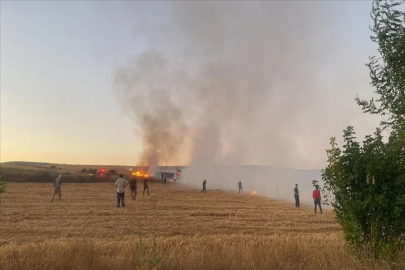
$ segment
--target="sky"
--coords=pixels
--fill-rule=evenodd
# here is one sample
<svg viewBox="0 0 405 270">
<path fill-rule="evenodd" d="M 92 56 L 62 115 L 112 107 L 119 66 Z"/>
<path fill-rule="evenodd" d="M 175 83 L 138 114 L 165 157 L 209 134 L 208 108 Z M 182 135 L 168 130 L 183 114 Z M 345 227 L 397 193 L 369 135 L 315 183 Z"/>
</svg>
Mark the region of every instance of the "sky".
<svg viewBox="0 0 405 270">
<path fill-rule="evenodd" d="M 0 161 L 35 161 L 74 164 L 136 165 L 144 151 L 143 131 L 125 107 L 128 106 L 114 87 L 117 70 L 149 49 L 158 49 L 170 58 L 180 62 L 191 74 L 200 68 L 201 58 L 210 58 L 210 51 L 216 48 L 203 45 L 208 38 L 212 38 L 210 28 L 184 28 L 196 19 L 185 16 L 188 10 L 181 5 L 194 5 L 189 3 L 149 2 L 63 1 L 1 1 L 1 44 L 0 70 L 1 74 L 1 122 Z M 324 151 L 328 146 L 329 138 L 333 136 L 341 137 L 343 129 L 348 125 L 354 125 L 360 138 L 372 132 L 378 121 L 375 117 L 363 114 L 353 99 L 357 94 L 365 98 L 371 97 L 372 91 L 367 66 L 368 56 L 376 54 L 376 48 L 369 38 L 371 1 L 333 1 L 321 3 L 311 2 L 290 2 L 291 8 L 319 5 L 330 13 L 327 19 L 317 15 L 312 27 L 319 30 L 324 46 L 319 46 L 319 62 L 324 68 L 313 68 L 308 62 L 308 72 L 315 74 L 312 82 L 321 85 L 319 99 L 314 94 L 303 102 L 314 104 L 313 115 L 322 115 L 322 121 L 315 123 L 299 122 L 304 126 L 311 124 L 311 130 L 319 130 L 321 136 L 314 138 L 307 132 L 301 135 L 298 127 L 294 138 L 298 153 L 293 157 L 286 157 L 281 164 L 269 158 L 244 160 L 244 164 L 271 165 L 309 169 L 320 168 L 325 165 L 326 155 Z M 224 13 L 229 21 L 237 23 L 242 18 L 226 11 L 227 5 L 251 7 L 250 14 L 254 14 L 257 3 L 234 2 L 224 4 L 225 9 L 215 9 Z M 294 39 L 290 50 L 294 51 L 295 42 L 318 43 L 309 36 Z M 201 42 L 203 50 L 189 49 L 197 45 L 196 41 Z M 297 10 L 303 19 L 313 15 Z M 280 115 L 280 119 L 288 124 L 288 115 Z M 194 6 L 192 12 L 199 12 L 204 7 Z M 288 129 L 291 134 L 295 130 L 293 126 Z M 218 55 L 212 54 L 213 61 Z M 293 77 L 288 79 L 293 81 L 298 79 Z M 301 91 L 299 97 L 306 96 Z"/>
</svg>

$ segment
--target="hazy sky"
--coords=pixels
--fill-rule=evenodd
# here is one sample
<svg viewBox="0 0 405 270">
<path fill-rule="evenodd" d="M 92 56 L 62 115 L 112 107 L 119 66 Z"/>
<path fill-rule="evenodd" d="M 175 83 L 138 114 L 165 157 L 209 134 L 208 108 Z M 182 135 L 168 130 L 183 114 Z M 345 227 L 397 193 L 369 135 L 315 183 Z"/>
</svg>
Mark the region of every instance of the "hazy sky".
<svg viewBox="0 0 405 270">
<path fill-rule="evenodd" d="M 7 2 L 1 1 L 1 162 L 21 160 L 65 163 L 135 165 L 142 151 L 142 135 L 122 108 L 113 89 L 114 75 L 118 68 L 147 49 L 158 40 L 166 40 L 160 37 L 168 34 L 177 12 L 166 2 L 147 2 L 33 1 L 26 2 L 20 1 Z M 325 86 L 326 94 L 322 94 L 323 99 L 311 98 L 310 103 L 329 105 L 333 110 L 316 111 L 324 116 L 325 121 L 312 126 L 314 130 L 319 128 L 325 141 L 315 141 L 307 133 L 299 139 L 302 146 L 321 145 L 320 149 L 326 149 L 330 136 L 341 136 L 341 131 L 349 124 L 353 124 L 361 137 L 371 132 L 377 120 L 369 115 L 363 115 L 354 100 L 356 94 L 366 98 L 370 97 L 372 89 L 369 85 L 368 69 L 365 64 L 376 48 L 369 38 L 371 1 L 335 1 L 321 4 L 337 13 L 332 17 L 332 25 L 324 25 L 321 20 L 318 27 L 323 30 L 323 36 L 333 40 L 333 44 L 322 48 L 324 60 L 331 62 L 327 69 L 316 71 L 316 81 Z M 324 150 L 309 151 L 308 148 L 298 153 L 293 163 L 284 165 L 312 169 L 322 166 L 326 158 Z M 170 47 L 163 43 L 159 48 L 174 58 L 182 41 L 178 39 L 178 46 L 171 41 Z M 236 6 L 242 2 L 228 3 Z M 317 5 L 313 2 L 303 2 L 308 4 Z M 199 37 L 204 39 L 204 32 Z"/>
</svg>

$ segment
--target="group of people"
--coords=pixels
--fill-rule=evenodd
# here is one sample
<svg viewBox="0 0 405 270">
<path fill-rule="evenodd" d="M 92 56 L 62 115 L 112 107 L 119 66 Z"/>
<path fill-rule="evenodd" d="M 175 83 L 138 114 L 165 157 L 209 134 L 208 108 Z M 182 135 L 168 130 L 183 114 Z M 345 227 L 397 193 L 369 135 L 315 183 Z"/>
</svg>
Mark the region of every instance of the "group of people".
<svg viewBox="0 0 405 270">
<path fill-rule="evenodd" d="M 320 212 L 322 215 L 321 199 L 321 195 L 318 184 L 317 186 L 316 184 L 313 193 L 314 205 L 314 209 L 315 215 L 317 212 L 317 208 L 319 205 Z M 298 184 L 296 184 L 294 190 L 294 196 L 296 204 L 296 208 L 300 208 L 300 202 L 299 195 Z"/>
<path fill-rule="evenodd" d="M 115 187 L 117 188 L 117 208 L 120 208 L 120 206 L 125 207 L 125 200 L 124 202 L 125 196 L 125 187 L 129 185 L 130 186 L 131 196 L 132 200 L 136 200 L 137 192 L 137 182 L 135 178 L 133 178 L 128 182 L 125 178 L 124 179 L 122 174 L 121 174 L 119 179 L 117 179 L 115 183 Z M 143 195 L 145 195 L 145 190 L 147 193 L 147 195 L 151 195 L 149 193 L 148 180 L 146 177 L 143 181 L 143 187 L 144 187 L 143 191 Z"/>
<path fill-rule="evenodd" d="M 132 200 L 136 200 L 137 194 L 137 182 L 135 178 L 132 178 L 129 182 L 124 178 L 122 174 L 119 176 L 121 177 L 116 180 L 115 185 L 117 193 L 117 208 L 120 208 L 120 206 L 125 207 L 125 187 L 129 185 L 130 186 L 131 196 Z M 314 207 L 315 215 L 317 212 L 317 208 L 319 205 L 320 212 L 322 215 L 321 199 L 321 195 L 318 184 L 317 186 L 316 184 L 314 192 L 313 190 Z M 62 175 L 59 175 L 54 182 L 53 186 L 54 190 L 51 200 L 52 203 L 57 194 L 60 201 L 61 199 L 61 191 Z M 298 184 L 296 184 L 294 190 L 294 196 L 296 204 L 296 208 L 300 208 L 300 200 L 299 195 Z M 145 195 L 145 190 L 149 196 L 148 178 L 143 180 L 143 195 Z M 206 186 L 207 182 L 204 178 L 202 192 L 206 193 Z M 242 182 L 240 180 L 238 184 L 239 193 L 242 193 Z M 164 184 L 166 184 L 166 176 L 162 175 L 162 179 Z"/>
<path fill-rule="evenodd" d="M 121 174 L 119 179 L 116 180 L 115 185 L 117 193 L 117 207 L 119 208 L 120 206 L 125 207 L 125 187 L 129 185 L 130 186 L 131 196 L 133 200 L 136 200 L 137 192 L 137 183 L 135 178 L 133 178 L 129 181 L 128 181 L 122 177 L 124 176 Z M 62 175 L 59 175 L 54 182 L 53 187 L 54 191 L 52 196 L 51 198 L 51 202 L 53 202 L 57 194 L 60 202 L 61 198 L 61 191 Z M 147 195 L 149 195 L 148 179 L 144 179 L 143 182 L 143 196 L 147 191 Z"/>
</svg>

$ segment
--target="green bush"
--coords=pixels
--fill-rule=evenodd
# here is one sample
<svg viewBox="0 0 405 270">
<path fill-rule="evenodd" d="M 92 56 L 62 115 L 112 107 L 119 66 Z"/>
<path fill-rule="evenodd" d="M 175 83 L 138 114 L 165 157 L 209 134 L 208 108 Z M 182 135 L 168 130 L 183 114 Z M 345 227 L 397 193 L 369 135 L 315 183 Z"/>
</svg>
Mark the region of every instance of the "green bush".
<svg viewBox="0 0 405 270">
<path fill-rule="evenodd" d="M 367 136 L 362 145 L 355 140 L 355 132 L 351 126 L 344 131 L 344 151 L 338 148 L 334 138 L 330 141 L 332 147 L 328 152 L 329 165 L 323 172 L 322 176 L 325 184 L 324 196 L 333 207 L 339 221 L 342 226 L 347 242 L 355 247 L 357 251 L 373 255 L 376 259 L 393 256 L 404 247 L 405 233 L 405 162 L 404 158 L 405 140 L 398 138 L 397 134 L 392 133 L 387 143 L 383 142 L 380 128 L 373 136 Z M 333 193 L 333 197 L 329 194 Z"/>
</svg>

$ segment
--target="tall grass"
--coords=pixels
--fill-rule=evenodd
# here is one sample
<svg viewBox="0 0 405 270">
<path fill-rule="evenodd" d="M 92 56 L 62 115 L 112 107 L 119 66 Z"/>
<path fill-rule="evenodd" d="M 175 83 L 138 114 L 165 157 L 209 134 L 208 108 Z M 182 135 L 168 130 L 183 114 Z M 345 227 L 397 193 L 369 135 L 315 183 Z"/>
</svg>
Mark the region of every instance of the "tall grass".
<svg viewBox="0 0 405 270">
<path fill-rule="evenodd" d="M 402 258 L 390 263 L 369 261 L 358 259 L 350 254 L 339 239 L 311 239 L 299 237 L 269 236 L 223 235 L 212 235 L 199 237 L 187 237 L 183 236 L 158 238 L 161 261 L 156 265 L 153 250 L 153 238 L 146 238 L 141 243 L 137 237 L 128 237 L 118 241 L 107 241 L 100 239 L 84 239 L 80 241 L 59 240 L 47 241 L 40 243 L 27 243 L 20 245 L 13 244 L 0 247 L 0 269 L 10 270 L 25 269 L 100 269 L 185 269 L 283 269 L 287 270 L 326 269 L 334 270 L 349 269 L 367 270 L 372 269 L 405 269 L 405 262 Z"/>
<path fill-rule="evenodd" d="M 150 196 L 142 196 L 142 186 L 138 186 L 138 199 L 132 202 L 126 193 L 126 207 L 117 209 L 114 183 L 77 184 L 67 183 L 62 185 L 62 202 L 48 203 L 53 191 L 51 184 L 31 183 L 9 183 L 2 197 L 0 224 L 0 269 L 181 269 L 312 269 L 384 269 L 405 269 L 405 262 L 402 254 L 393 262 L 376 262 L 355 257 L 345 246 L 340 228 L 331 210 L 325 210 L 324 215 L 314 215 L 312 206 L 295 209 L 295 202 L 285 203 L 248 194 L 238 194 L 207 190 L 207 194 L 202 194 L 197 190 L 170 185 L 150 184 Z"/>
</svg>

